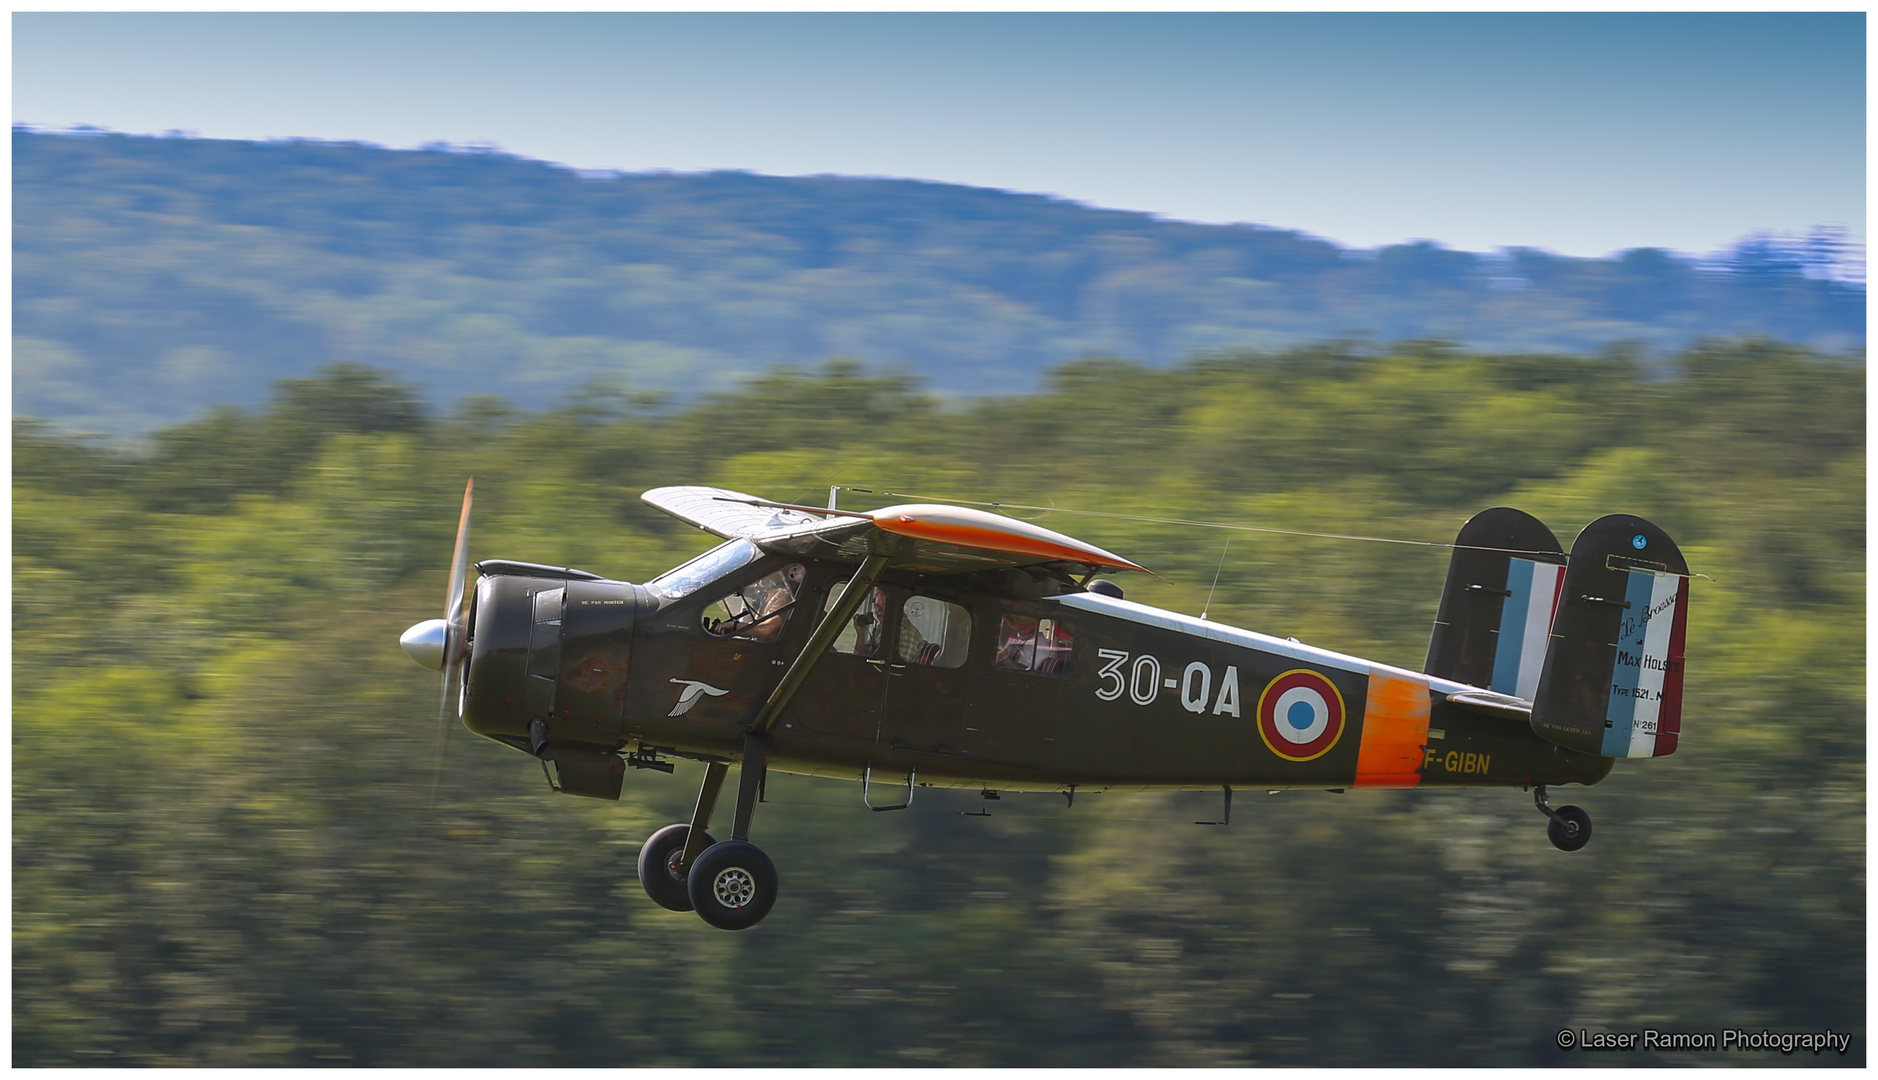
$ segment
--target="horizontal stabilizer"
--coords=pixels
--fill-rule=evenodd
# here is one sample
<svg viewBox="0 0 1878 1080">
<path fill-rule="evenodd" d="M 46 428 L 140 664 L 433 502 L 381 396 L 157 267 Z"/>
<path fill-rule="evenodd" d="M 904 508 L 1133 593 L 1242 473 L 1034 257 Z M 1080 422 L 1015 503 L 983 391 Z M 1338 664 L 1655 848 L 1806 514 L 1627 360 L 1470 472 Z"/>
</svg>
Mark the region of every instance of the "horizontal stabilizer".
<svg viewBox="0 0 1878 1080">
<path fill-rule="evenodd" d="M 1532 702 L 1510 695 L 1481 690 L 1474 690 L 1448 694 L 1445 700 L 1449 703 L 1475 712 L 1528 723 L 1532 712 Z"/>
</svg>

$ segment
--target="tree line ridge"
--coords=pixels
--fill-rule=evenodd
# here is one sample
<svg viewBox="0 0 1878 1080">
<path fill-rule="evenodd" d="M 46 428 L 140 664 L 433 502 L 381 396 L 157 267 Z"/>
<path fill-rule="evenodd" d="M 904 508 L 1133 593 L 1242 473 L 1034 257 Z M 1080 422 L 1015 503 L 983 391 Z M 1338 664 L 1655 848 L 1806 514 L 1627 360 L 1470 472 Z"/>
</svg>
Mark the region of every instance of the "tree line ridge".
<svg viewBox="0 0 1878 1080">
<path fill-rule="evenodd" d="M 835 355 L 915 373 L 944 395 L 1036 391 L 1047 368 L 1080 357 L 1113 356 L 1161 367 L 1214 351 L 1281 350 L 1314 341 L 1442 339 L 1487 353 L 1594 352 L 1620 342 L 1665 355 L 1705 337 L 1762 337 L 1836 354 L 1864 348 L 1864 286 L 1824 275 L 1821 249 L 1755 238 L 1710 261 L 1646 247 L 1592 260 L 1518 248 L 1480 255 L 1420 242 L 1359 251 L 1269 225 L 1197 225 L 1033 195 L 910 180 L 713 173 L 587 173 L 503 154 L 291 140 L 267 143 L 14 129 L 15 409 L 82 429 L 136 434 L 189 418 L 211 403 L 258 404 L 274 381 L 341 359 L 393 370 L 439 400 L 490 392 L 534 408 L 593 378 L 685 394 L 726 388 L 776 364 L 809 365 Z"/>
</svg>

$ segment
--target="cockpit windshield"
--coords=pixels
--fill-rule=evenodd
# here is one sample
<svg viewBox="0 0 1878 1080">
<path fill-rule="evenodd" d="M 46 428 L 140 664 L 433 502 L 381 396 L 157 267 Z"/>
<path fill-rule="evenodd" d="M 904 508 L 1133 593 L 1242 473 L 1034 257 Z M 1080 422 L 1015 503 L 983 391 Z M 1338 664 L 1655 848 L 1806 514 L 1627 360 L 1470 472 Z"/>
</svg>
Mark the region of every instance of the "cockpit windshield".
<svg viewBox="0 0 1878 1080">
<path fill-rule="evenodd" d="M 748 539 L 734 539 L 710 550 L 648 583 L 647 587 L 665 599 L 678 599 L 688 595 L 705 585 L 737 570 L 760 558 L 763 553 Z"/>
</svg>

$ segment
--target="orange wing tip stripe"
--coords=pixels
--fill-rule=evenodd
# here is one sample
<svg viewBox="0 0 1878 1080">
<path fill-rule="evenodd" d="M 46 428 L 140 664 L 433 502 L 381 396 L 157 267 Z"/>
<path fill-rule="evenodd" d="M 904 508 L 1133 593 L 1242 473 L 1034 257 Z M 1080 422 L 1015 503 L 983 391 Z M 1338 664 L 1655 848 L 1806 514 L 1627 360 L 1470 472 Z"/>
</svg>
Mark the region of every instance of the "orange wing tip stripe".
<svg viewBox="0 0 1878 1080">
<path fill-rule="evenodd" d="M 1413 787 L 1421 784 L 1423 760 L 1429 732 L 1431 702 L 1427 678 L 1400 676 L 1378 670 L 1370 671 L 1354 787 Z"/>
<path fill-rule="evenodd" d="M 887 532 L 964 547 L 1040 557 L 1101 567 L 1147 572 L 1145 568 L 1102 549 L 1040 527 L 998 515 L 962 507 L 920 504 L 885 508 L 868 515 L 876 526 Z"/>
</svg>

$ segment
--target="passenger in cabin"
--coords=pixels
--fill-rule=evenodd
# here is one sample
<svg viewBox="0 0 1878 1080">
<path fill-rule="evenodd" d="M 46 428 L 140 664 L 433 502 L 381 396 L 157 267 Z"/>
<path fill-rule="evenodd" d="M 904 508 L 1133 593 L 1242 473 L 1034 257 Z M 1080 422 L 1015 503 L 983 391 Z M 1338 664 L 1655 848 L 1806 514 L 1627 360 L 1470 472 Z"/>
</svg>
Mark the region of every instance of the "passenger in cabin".
<svg viewBox="0 0 1878 1080">
<path fill-rule="evenodd" d="M 878 617 L 872 612 L 864 609 L 859 611 L 853 616 L 851 636 L 854 642 L 853 653 L 857 655 L 871 655 L 877 646 L 878 634 L 875 628 L 878 624 Z"/>
<path fill-rule="evenodd" d="M 1068 661 L 1074 645 L 1073 629 L 1059 620 L 1007 614 L 1001 619 L 999 644 L 994 657 L 994 667 L 1002 670 L 1030 672 L 1060 677 L 1066 673 Z"/>
<path fill-rule="evenodd" d="M 1035 671 L 1048 675 L 1061 675 L 1065 672 L 1069 656 L 1073 648 L 1073 635 L 1068 626 L 1055 619 L 1042 619 L 1038 626 Z"/>
<path fill-rule="evenodd" d="M 879 588 L 873 588 L 832 646 L 832 651 L 849 655 L 872 657 L 878 653 L 884 627 L 887 597 Z M 829 590 L 826 607 L 832 608 L 840 591 L 838 586 Z"/>
<path fill-rule="evenodd" d="M 1031 671 L 1036 645 L 1036 620 L 1020 616 L 1004 616 L 1001 621 L 999 646 L 994 659 L 994 666 L 999 669 L 1017 671 Z"/>
</svg>

